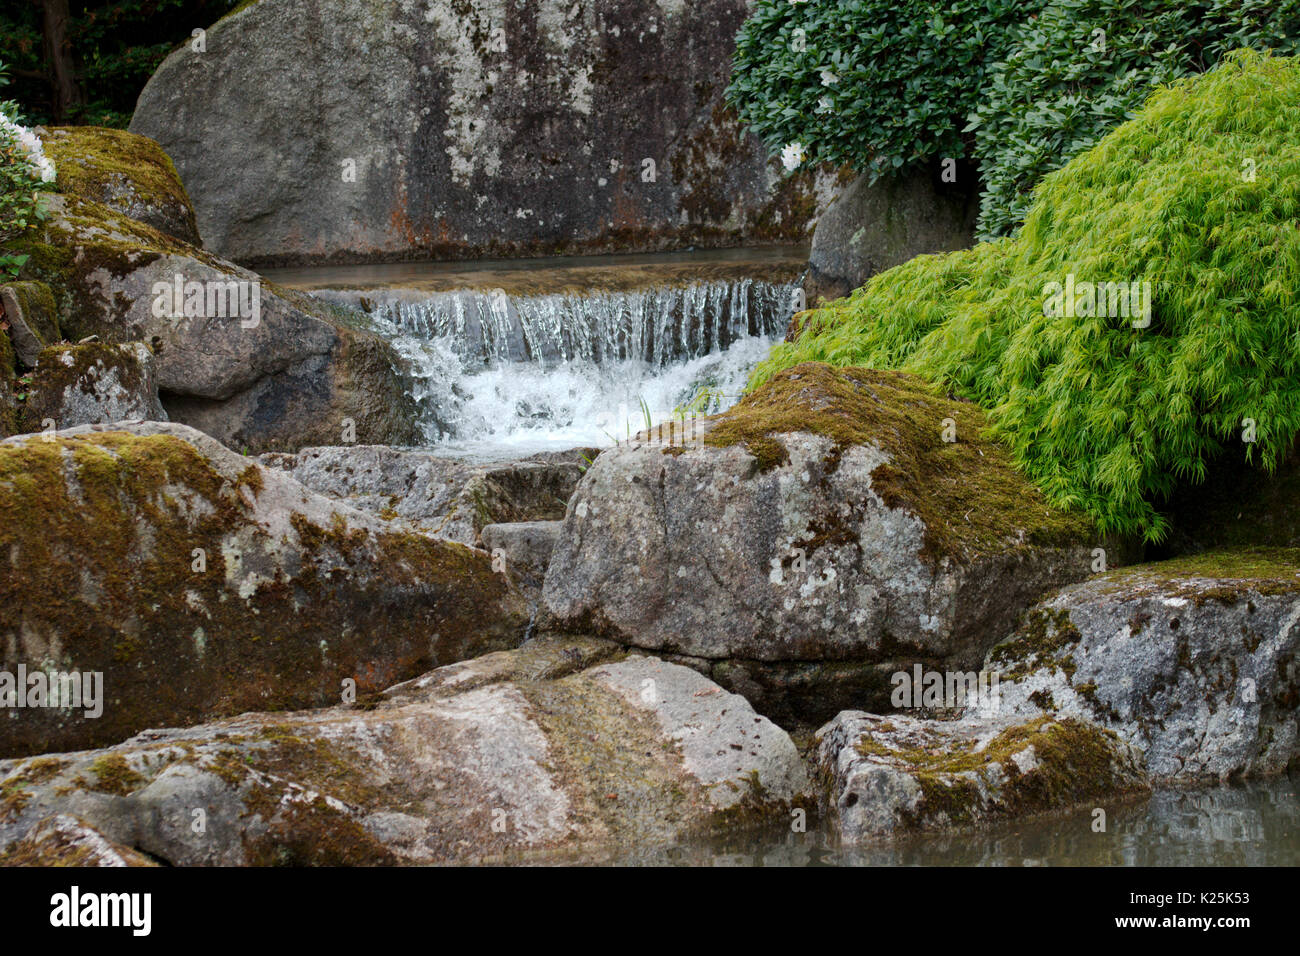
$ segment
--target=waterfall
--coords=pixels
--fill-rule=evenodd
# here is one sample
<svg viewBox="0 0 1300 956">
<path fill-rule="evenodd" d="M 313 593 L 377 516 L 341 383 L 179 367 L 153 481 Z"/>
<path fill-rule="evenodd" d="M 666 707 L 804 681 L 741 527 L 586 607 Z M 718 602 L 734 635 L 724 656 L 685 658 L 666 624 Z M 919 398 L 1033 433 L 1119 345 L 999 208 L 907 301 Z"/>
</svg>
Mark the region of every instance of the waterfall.
<svg viewBox="0 0 1300 956">
<path fill-rule="evenodd" d="M 647 411 L 652 422 L 664 420 L 705 386 L 722 397 L 722 405 L 735 401 L 751 369 L 785 331 L 791 314 L 795 286 L 742 279 L 628 291 L 512 296 L 501 290 L 441 292 L 417 302 L 393 301 L 379 305 L 371 315 L 377 327 L 410 364 L 426 442 L 472 449 L 489 445 L 507 449 L 604 445 L 645 427 Z"/>
</svg>

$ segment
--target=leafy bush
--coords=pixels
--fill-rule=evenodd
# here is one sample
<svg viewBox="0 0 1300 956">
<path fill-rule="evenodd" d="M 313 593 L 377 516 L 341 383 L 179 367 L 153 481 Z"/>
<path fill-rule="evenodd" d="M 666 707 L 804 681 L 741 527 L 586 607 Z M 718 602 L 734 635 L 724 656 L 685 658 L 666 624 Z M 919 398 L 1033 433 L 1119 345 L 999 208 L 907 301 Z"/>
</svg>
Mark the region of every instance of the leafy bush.
<svg viewBox="0 0 1300 956">
<path fill-rule="evenodd" d="M 1137 533 L 1158 542 L 1168 528 L 1158 509 L 1179 482 L 1199 483 L 1213 464 L 1228 455 L 1270 470 L 1291 447 L 1300 428 L 1300 104 L 1300 60 L 1239 51 L 1210 72 L 1157 91 L 1135 117 L 1043 181 L 1019 236 L 940 256 L 923 256 L 876 276 L 849 298 L 808 315 L 796 342 L 778 345 L 750 382 L 754 387 L 784 368 L 805 360 L 915 371 L 983 405 L 1019 463 L 1057 506 L 1083 508 L 1104 532 Z M 1045 314 L 1050 283 L 1065 283 L 1069 274 L 1090 282 L 1150 281 L 1153 298 L 1149 327 L 1134 327 L 1137 320 L 1076 314 L 1054 317 Z"/>
<path fill-rule="evenodd" d="M 788 167 L 802 159 L 846 163 L 875 177 L 934 156 L 960 157 L 966 153 L 961 130 L 983 86 L 985 63 L 1004 56 L 1011 27 L 1035 7 L 1020 0 L 862 0 L 760 0 L 738 35 L 729 101 L 774 155 L 783 151 Z"/>
<path fill-rule="evenodd" d="M 1300 0 L 1056 0 L 1012 31 L 1007 57 L 989 68 L 986 94 L 970 118 L 983 182 L 979 231 L 982 239 L 1012 234 L 1028 212 L 1032 189 L 1050 172 L 1088 148 L 1132 114 L 1156 86 L 1212 67 L 1230 49 L 1248 47 L 1293 53 L 1300 49 Z"/>
<path fill-rule="evenodd" d="M 45 155 L 37 135 L 16 121 L 17 105 L 11 102 L 0 102 L 0 243 L 7 242 L 44 218 L 45 212 L 41 196 L 42 190 L 55 179 L 55 166 Z M 0 279 L 13 278 L 25 262 L 26 257 L 6 253 L 0 249 Z M 0 86 L 4 86 L 4 65 L 0 63 Z"/>
</svg>

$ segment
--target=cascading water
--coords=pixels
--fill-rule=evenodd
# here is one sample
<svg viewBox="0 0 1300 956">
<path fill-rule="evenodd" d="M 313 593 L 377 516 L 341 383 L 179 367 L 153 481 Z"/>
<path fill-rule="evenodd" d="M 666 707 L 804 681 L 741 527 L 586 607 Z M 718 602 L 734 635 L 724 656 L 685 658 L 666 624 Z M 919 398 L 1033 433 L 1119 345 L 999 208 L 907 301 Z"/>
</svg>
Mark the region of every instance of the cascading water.
<svg viewBox="0 0 1300 956">
<path fill-rule="evenodd" d="M 744 279 L 622 292 L 571 293 L 514 297 L 501 292 L 461 291 L 434 294 L 421 302 L 388 302 L 371 314 L 377 327 L 411 365 L 426 442 L 468 452 L 509 454 L 540 449 L 609 444 L 645 427 L 647 411 L 653 423 L 664 420 L 705 387 L 715 396 L 712 412 L 736 401 L 750 370 L 786 330 L 796 286 Z"/>
</svg>

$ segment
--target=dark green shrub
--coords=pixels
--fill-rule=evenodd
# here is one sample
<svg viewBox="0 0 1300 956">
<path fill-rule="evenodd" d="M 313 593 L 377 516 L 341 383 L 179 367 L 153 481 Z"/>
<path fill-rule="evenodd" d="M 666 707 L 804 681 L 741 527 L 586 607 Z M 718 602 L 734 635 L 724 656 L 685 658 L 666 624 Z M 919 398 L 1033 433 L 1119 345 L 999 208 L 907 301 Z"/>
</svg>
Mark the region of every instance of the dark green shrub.
<svg viewBox="0 0 1300 956">
<path fill-rule="evenodd" d="M 874 177 L 934 157 L 961 157 L 966 151 L 961 131 L 983 85 L 985 64 L 1005 54 L 1011 26 L 1036 6 L 1019 0 L 810 0 L 796 4 L 785 0 L 760 0 L 739 34 L 728 100 L 774 155 L 793 143 L 801 144 L 808 160 L 847 164 Z"/>
<path fill-rule="evenodd" d="M 1027 214 L 1032 190 L 1048 172 L 1065 164 L 1131 115 L 1157 85 L 1210 68 L 1229 50 L 1244 47 L 1293 53 L 1300 49 L 1300 0 L 1057 0 L 1013 30 L 1005 59 L 989 67 L 987 88 L 971 118 L 983 185 L 979 231 L 982 239 L 1012 234 Z"/>
<path fill-rule="evenodd" d="M 750 383 L 757 386 L 779 370 L 806 360 L 915 371 L 983 405 L 1018 462 L 1056 505 L 1084 509 L 1105 532 L 1138 533 L 1159 541 L 1168 525 L 1158 510 L 1179 483 L 1199 483 L 1214 464 L 1235 458 L 1270 470 L 1292 446 L 1300 425 L 1300 60 L 1239 51 L 1212 71 L 1155 92 L 1138 114 L 1042 182 L 1020 235 L 941 256 L 923 256 L 876 276 L 850 297 L 808 315 L 798 341 L 777 346 Z M 1149 327 L 1136 318 L 1045 314 L 1052 283 L 1064 283 L 1070 274 L 1089 282 L 1150 282 L 1153 299 Z"/>
</svg>

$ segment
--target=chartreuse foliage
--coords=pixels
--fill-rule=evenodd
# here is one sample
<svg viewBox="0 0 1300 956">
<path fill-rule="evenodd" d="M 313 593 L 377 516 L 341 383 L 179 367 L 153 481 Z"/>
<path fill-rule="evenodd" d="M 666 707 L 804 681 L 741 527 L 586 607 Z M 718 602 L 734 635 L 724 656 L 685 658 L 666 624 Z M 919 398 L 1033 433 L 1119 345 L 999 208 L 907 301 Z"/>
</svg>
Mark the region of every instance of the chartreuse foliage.
<svg viewBox="0 0 1300 956">
<path fill-rule="evenodd" d="M 1300 0 L 1053 0 L 1035 17 L 1026 16 L 1009 34 L 1006 57 L 988 67 L 987 80 L 968 127 L 975 134 L 975 153 L 983 178 L 979 232 L 983 239 L 1013 234 L 1026 216 L 1035 186 L 1050 172 L 1088 148 L 1130 116 L 1156 86 L 1211 68 L 1230 50 L 1246 47 L 1290 55 L 1300 50 Z"/>
<path fill-rule="evenodd" d="M 1107 532 L 1138 533 L 1158 541 L 1167 528 L 1158 508 L 1179 482 L 1199 482 L 1216 459 L 1231 456 L 1271 469 L 1293 444 L 1300 422 L 1300 60 L 1239 51 L 1213 70 L 1156 92 L 1133 119 L 1043 181 L 1019 236 L 940 256 L 923 256 L 876 276 L 849 298 L 807 315 L 798 341 L 777 346 L 750 383 L 756 387 L 780 370 L 806 360 L 915 371 L 983 405 L 1018 463 L 1056 505 L 1083 509 Z M 1071 273 L 1079 282 L 1151 282 L 1153 305 L 1149 328 L 1135 328 L 1132 318 L 1045 314 L 1048 283 L 1064 283 Z"/>
</svg>

